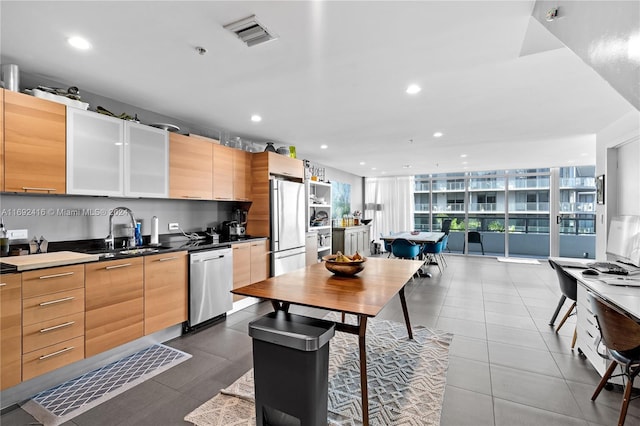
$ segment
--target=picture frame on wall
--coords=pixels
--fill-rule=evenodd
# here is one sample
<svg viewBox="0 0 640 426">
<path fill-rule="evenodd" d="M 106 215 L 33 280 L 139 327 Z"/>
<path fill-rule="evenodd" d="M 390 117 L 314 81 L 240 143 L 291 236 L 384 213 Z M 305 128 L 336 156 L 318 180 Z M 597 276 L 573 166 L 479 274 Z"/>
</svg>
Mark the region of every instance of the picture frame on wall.
<svg viewBox="0 0 640 426">
<path fill-rule="evenodd" d="M 604 174 L 596 177 L 596 198 L 597 204 L 604 204 L 605 202 L 605 176 Z"/>
</svg>

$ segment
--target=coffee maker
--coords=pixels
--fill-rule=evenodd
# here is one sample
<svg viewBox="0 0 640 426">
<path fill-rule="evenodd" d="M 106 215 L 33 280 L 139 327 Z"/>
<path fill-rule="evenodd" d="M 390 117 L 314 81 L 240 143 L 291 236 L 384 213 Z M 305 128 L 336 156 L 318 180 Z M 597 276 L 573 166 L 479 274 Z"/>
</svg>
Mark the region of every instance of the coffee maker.
<svg viewBox="0 0 640 426">
<path fill-rule="evenodd" d="M 236 223 L 236 235 L 240 235 L 244 236 L 245 235 L 248 213 L 248 211 L 243 209 L 238 208 L 234 210 L 232 218 Z"/>
<path fill-rule="evenodd" d="M 226 221 L 222 222 L 220 232 L 223 236 L 227 240 L 245 236 L 245 226 L 240 225 L 237 221 L 234 220 L 230 221 Z"/>
</svg>

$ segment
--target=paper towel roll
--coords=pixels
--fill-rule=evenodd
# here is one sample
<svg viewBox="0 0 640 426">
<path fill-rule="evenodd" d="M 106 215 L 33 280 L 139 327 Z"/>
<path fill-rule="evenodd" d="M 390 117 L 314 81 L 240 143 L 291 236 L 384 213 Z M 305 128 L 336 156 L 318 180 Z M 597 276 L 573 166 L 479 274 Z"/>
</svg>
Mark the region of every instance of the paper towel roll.
<svg viewBox="0 0 640 426">
<path fill-rule="evenodd" d="M 159 242 L 158 229 L 158 218 L 157 216 L 153 216 L 151 226 L 150 244 L 158 244 Z"/>
</svg>

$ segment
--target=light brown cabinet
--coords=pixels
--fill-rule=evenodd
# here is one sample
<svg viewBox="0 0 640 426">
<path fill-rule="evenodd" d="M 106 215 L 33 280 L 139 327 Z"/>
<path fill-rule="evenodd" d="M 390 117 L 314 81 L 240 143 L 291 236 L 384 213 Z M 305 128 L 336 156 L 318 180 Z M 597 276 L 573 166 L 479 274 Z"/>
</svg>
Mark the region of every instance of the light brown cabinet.
<svg viewBox="0 0 640 426">
<path fill-rule="evenodd" d="M 268 240 L 262 240 L 253 242 L 239 243 L 232 244 L 233 254 L 233 288 L 235 289 L 253 283 L 267 279 L 269 275 L 269 263 Z M 242 296 L 234 295 L 233 300 L 235 301 L 245 298 Z"/>
<path fill-rule="evenodd" d="M 186 251 L 144 256 L 144 334 L 147 335 L 174 325 L 179 324 L 187 320 L 188 310 L 188 256 Z"/>
<path fill-rule="evenodd" d="M 86 313 L 85 318 L 86 324 L 85 333 L 86 343 L 85 348 L 87 357 L 92 356 L 144 336 L 144 270 L 142 257 L 124 259 L 86 264 Z"/>
<path fill-rule="evenodd" d="M 269 276 L 269 240 L 261 240 L 261 241 L 250 242 L 251 248 L 250 252 L 251 256 L 251 269 L 250 282 L 253 283 L 267 279 Z"/>
<path fill-rule="evenodd" d="M 62 104 L 11 91 L 4 90 L 4 190 L 8 192 L 23 192 L 64 194 L 66 190 L 66 107 Z"/>
<path fill-rule="evenodd" d="M 22 370 L 21 353 L 22 354 L 21 344 L 22 332 L 21 287 L 21 274 L 4 274 L 0 276 L 0 389 L 5 389 L 16 385 L 21 382 Z"/>
<path fill-rule="evenodd" d="M 251 153 L 236 149 L 233 153 L 233 198 L 237 201 L 251 201 Z"/>
<path fill-rule="evenodd" d="M 290 180 L 303 182 L 304 174 L 303 161 L 271 152 L 252 153 L 251 178 L 251 190 L 252 204 L 249 210 L 247 229 L 247 234 L 271 237 L 270 230 L 270 180 L 272 176 L 283 176 Z"/>
<path fill-rule="evenodd" d="M 170 133 L 170 153 L 169 157 L 170 167 L 169 175 L 170 179 L 170 198 L 211 200 L 213 196 L 213 144 L 208 141 L 179 134 Z"/>
<path fill-rule="evenodd" d="M 5 90 L 0 88 L 0 191 L 4 191 L 5 187 L 4 178 L 5 173 L 4 172 L 4 126 L 4 94 Z"/>
<path fill-rule="evenodd" d="M 213 200 L 228 201 L 233 200 L 233 157 L 235 149 L 221 145 L 213 144 Z"/>
<path fill-rule="evenodd" d="M 80 360 L 84 358 L 84 303 L 85 299 L 84 284 L 84 265 L 71 265 L 25 272 L 22 275 L 22 376 L 24 381 Z"/>
</svg>

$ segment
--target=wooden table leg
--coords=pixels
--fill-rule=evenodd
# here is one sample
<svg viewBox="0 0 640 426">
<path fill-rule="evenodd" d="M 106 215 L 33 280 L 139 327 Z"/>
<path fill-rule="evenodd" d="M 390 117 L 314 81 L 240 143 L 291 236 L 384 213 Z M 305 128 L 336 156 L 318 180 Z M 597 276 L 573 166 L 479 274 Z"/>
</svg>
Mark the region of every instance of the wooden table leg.
<svg viewBox="0 0 640 426">
<path fill-rule="evenodd" d="M 363 426 L 369 426 L 368 390 L 367 375 L 366 346 L 365 336 L 366 332 L 367 317 L 363 315 L 359 315 L 359 329 L 358 333 L 359 337 L 360 372 L 361 384 L 362 413 L 363 415 Z"/>
<path fill-rule="evenodd" d="M 409 339 L 413 339 L 412 331 L 410 323 L 409 315 L 406 300 L 404 291 L 404 287 L 399 291 L 399 295 L 403 311 L 405 321 L 408 333 Z"/>
</svg>

